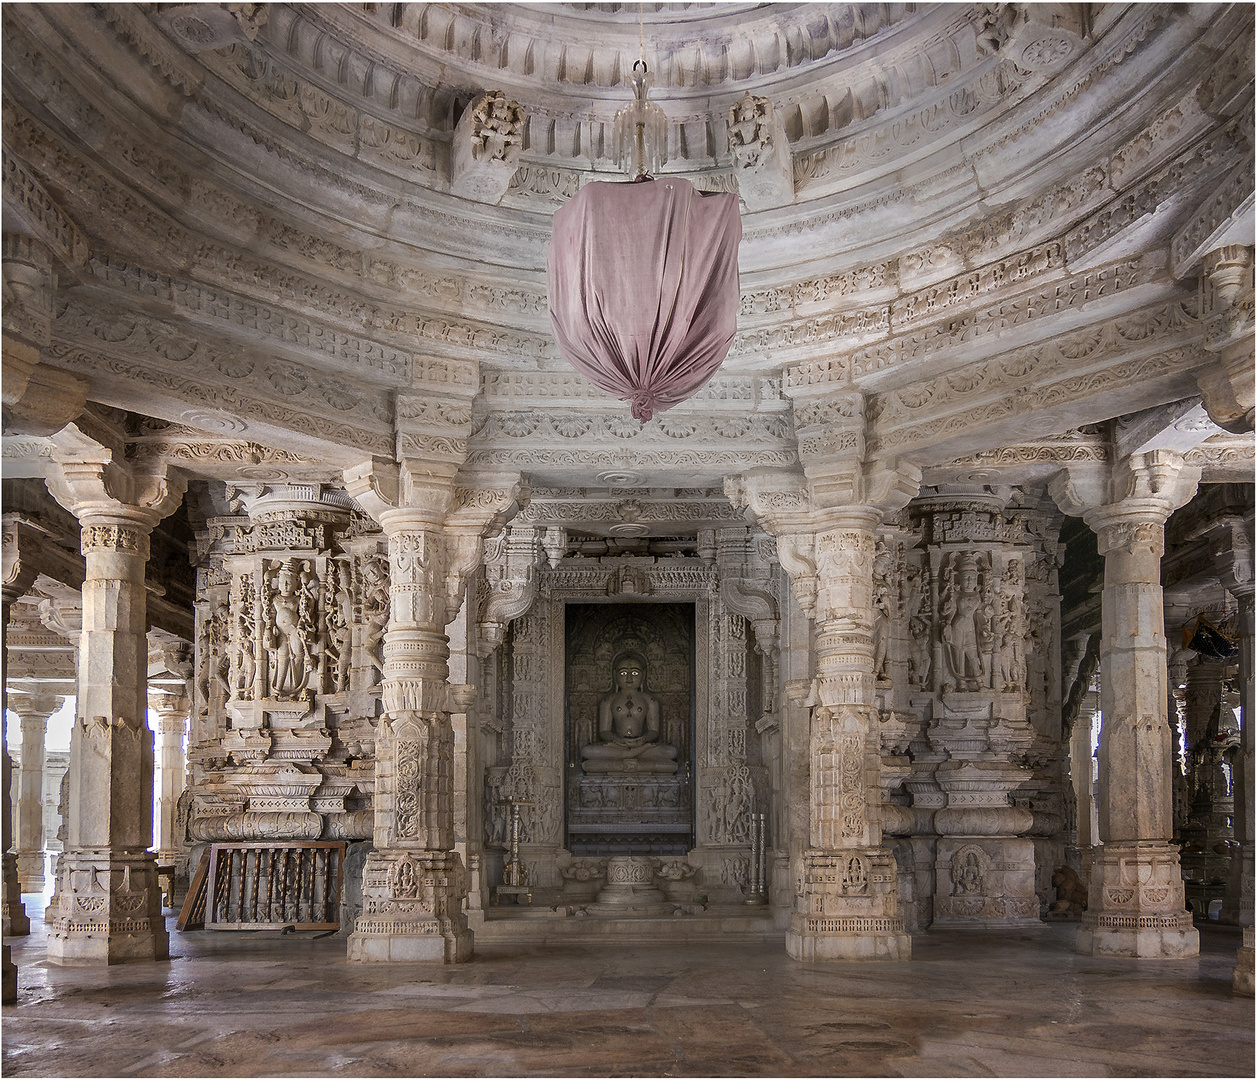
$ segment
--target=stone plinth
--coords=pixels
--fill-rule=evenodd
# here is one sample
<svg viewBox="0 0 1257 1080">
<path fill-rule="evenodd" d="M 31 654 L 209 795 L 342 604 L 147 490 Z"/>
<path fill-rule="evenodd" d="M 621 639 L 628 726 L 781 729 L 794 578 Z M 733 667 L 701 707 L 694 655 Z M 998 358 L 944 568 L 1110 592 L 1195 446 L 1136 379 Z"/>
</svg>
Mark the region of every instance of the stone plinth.
<svg viewBox="0 0 1257 1080">
<path fill-rule="evenodd" d="M 1034 843 L 1031 839 L 1000 837 L 942 837 L 938 842 L 936 861 L 937 892 L 934 901 L 934 924 L 938 926 L 1021 926 L 1039 921 L 1039 901 L 1035 891 Z"/>
<path fill-rule="evenodd" d="M 804 851 L 802 889 L 786 935 L 787 954 L 800 961 L 857 960 L 909 960 L 912 946 L 898 908 L 897 876 L 893 857 L 885 847 L 841 851 Z"/>
<path fill-rule="evenodd" d="M 595 902 L 588 907 L 590 913 L 611 917 L 660 915 L 672 910 L 654 880 L 652 861 L 646 857 L 612 856 L 607 862 L 607 884 L 598 892 Z"/>
<path fill-rule="evenodd" d="M 460 904 L 466 893 L 465 871 L 457 854 L 449 851 L 374 851 L 367 858 L 363 881 L 364 905 L 348 944 L 348 960 L 363 962 L 402 962 L 459 963 L 472 957 L 473 937 Z"/>
<path fill-rule="evenodd" d="M 1173 959 L 1195 956 L 1199 954 L 1199 933 L 1193 926 L 1191 914 L 1185 910 L 1177 847 L 1158 841 L 1109 842 L 1095 849 L 1088 909 L 1083 914 L 1078 940 L 1078 952 L 1107 956 L 1154 957 Z"/>
<path fill-rule="evenodd" d="M 149 852 L 122 853 L 107 849 L 95 852 L 80 849 L 66 853 L 59 861 L 57 894 L 47 913 L 50 957 L 63 966 L 82 966 L 160 960 L 168 958 L 168 933 L 163 915 L 155 862 Z"/>
</svg>

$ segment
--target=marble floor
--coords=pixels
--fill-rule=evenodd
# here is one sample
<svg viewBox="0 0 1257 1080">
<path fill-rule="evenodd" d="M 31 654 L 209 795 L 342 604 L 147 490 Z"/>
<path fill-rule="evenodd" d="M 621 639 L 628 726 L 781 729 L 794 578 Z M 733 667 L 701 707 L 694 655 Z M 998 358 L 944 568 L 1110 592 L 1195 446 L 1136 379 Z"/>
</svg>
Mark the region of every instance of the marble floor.
<svg viewBox="0 0 1257 1080">
<path fill-rule="evenodd" d="M 172 932 L 170 962 L 103 969 L 64 969 L 45 963 L 43 925 L 34 917 L 32 937 L 8 939 L 19 968 L 19 1001 L 3 1014 L 3 1073 L 7 1076 L 186 1077 L 397 1076 L 1247 1076 L 1254 1076 L 1254 1000 L 1232 996 L 1230 977 L 1240 932 L 1213 924 L 1203 926 L 1200 958 L 1173 962 L 1098 960 L 1071 951 L 1076 924 L 1054 924 L 1030 931 L 932 933 L 915 937 L 911 962 L 806 966 L 788 959 L 779 942 L 637 946 L 487 944 L 465 965 L 452 968 L 349 965 L 343 939 L 305 934 Z"/>
</svg>

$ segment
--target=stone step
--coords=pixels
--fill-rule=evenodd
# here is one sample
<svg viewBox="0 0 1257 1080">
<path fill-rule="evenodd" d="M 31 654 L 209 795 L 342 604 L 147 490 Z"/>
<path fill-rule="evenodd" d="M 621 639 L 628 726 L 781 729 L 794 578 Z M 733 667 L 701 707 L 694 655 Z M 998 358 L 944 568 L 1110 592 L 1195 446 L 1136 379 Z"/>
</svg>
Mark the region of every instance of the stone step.
<svg viewBox="0 0 1257 1080">
<path fill-rule="evenodd" d="M 769 908 L 750 909 L 737 905 L 715 905 L 698 914 L 633 917 L 603 917 L 591 914 L 568 914 L 565 908 L 521 907 L 507 910 L 488 909 L 483 920 L 473 917 L 470 921 L 477 943 L 547 943 L 614 942 L 620 944 L 648 944 L 741 941 L 771 942 L 784 941 L 784 929 L 775 925 Z"/>
</svg>

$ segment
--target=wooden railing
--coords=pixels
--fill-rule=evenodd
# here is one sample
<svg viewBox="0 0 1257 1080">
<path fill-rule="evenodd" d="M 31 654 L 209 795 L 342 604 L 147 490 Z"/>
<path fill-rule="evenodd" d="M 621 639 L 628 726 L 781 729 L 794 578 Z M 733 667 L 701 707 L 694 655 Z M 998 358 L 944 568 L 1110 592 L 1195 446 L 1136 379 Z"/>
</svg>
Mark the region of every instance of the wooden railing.
<svg viewBox="0 0 1257 1080">
<path fill-rule="evenodd" d="M 203 856 L 176 925 L 180 929 L 267 929 L 334 930 L 340 927 L 340 904 L 345 844 L 337 841 L 296 841 L 288 843 L 213 843 Z"/>
</svg>

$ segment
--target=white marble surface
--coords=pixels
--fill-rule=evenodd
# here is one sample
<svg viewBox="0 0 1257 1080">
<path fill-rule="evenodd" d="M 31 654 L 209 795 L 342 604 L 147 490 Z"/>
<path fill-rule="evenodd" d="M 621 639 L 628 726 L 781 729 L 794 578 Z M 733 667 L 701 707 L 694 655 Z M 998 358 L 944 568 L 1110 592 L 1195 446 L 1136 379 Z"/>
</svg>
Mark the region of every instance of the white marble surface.
<svg viewBox="0 0 1257 1080">
<path fill-rule="evenodd" d="M 1232 995 L 1230 977 L 1240 931 L 1214 925 L 1204 928 L 1200 957 L 1156 964 L 1079 956 L 1073 950 L 1075 923 L 999 932 L 939 932 L 916 937 L 910 962 L 804 965 L 786 957 L 779 941 L 718 945 L 630 946 L 478 944 L 473 961 L 450 968 L 348 964 L 341 940 L 304 935 L 172 933 L 171 962 L 90 970 L 53 968 L 42 962 L 42 926 L 29 939 L 13 942 L 21 980 L 19 1003 L 5 1010 L 3 1068 L 8 1076 L 618 1076 L 1252 1076 L 1254 1071 L 1253 1000 Z"/>
</svg>

